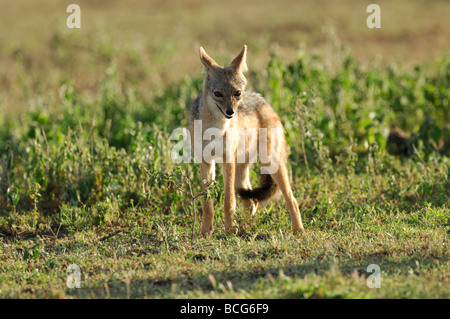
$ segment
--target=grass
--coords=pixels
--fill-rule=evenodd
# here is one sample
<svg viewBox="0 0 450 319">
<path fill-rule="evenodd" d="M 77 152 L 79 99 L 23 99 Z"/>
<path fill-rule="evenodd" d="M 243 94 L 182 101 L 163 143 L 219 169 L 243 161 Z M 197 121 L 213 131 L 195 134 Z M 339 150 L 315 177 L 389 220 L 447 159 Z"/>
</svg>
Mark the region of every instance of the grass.
<svg viewBox="0 0 450 319">
<path fill-rule="evenodd" d="M 185 47 L 194 39 L 201 39 L 201 30 L 215 9 L 193 3 L 170 7 L 156 19 L 182 16 L 190 28 L 163 29 L 173 37 L 163 45 L 165 34 L 145 42 L 135 35 L 129 45 L 112 41 L 114 32 L 97 20 L 103 31 L 94 32 L 86 17 L 86 33 L 79 34 L 49 26 L 42 29 L 42 44 L 16 43 L 6 32 L 0 34 L 4 41 L 1 64 L 11 66 L 1 69 L 1 107 L 5 110 L 0 118 L 0 298 L 450 298 L 449 237 L 450 232 L 449 195 L 449 55 L 437 49 L 417 63 L 368 63 L 352 45 L 351 38 L 365 38 L 367 30 L 352 29 L 334 2 L 338 28 L 329 27 L 324 35 L 310 38 L 319 50 L 291 48 L 287 43 L 299 35 L 291 30 L 295 14 L 271 15 L 270 6 L 260 12 L 283 32 L 267 32 L 247 43 L 259 62 L 250 66 L 249 87 L 264 94 L 278 112 L 286 128 L 291 178 L 307 232 L 299 236 L 292 235 L 289 215 L 283 200 L 263 208 L 252 219 L 245 215 L 238 203 L 236 233 L 224 233 L 221 175 L 207 194 L 202 193 L 198 165 L 172 162 L 170 133 L 177 127 L 186 127 L 188 107 L 202 85 L 198 57 Z M 215 233 L 205 239 L 198 234 L 202 195 L 216 198 Z M 68 268 L 72 263 L 81 266 L 81 289 L 67 287 Z M 377 264 L 381 271 L 381 289 L 367 288 L 368 265 Z M 141 14 L 128 21 L 120 36 L 141 26 Z M 228 30 L 225 37 L 236 43 L 249 40 L 234 29 Z M 384 36 L 393 37 L 396 27 L 402 40 L 404 30 L 387 22 Z M 275 51 L 262 55 L 275 40 L 292 52 Z M 228 61 L 233 53 L 224 44 L 216 60 Z M 258 22 L 250 19 L 247 27 L 253 35 L 262 33 Z M 79 2 L 87 17 L 99 8 Z M 112 5 L 97 17 L 119 12 L 120 5 Z M 424 5 L 421 1 L 405 8 L 405 15 Z M 308 1 L 305 5 L 316 18 L 320 10 Z M 182 15 L 183 9 L 201 14 L 197 22 L 191 15 Z M 443 3 L 429 10 L 444 12 L 449 6 Z M 318 28 L 306 19 L 311 34 Z M 400 143 L 391 134 L 401 130 Z M 175 62 L 186 56 L 186 65 Z M 443 29 L 433 41 L 446 34 Z M 408 32 L 417 32 L 412 24 Z M 45 23 L 59 23 L 57 18 Z M 184 37 L 188 31 L 196 35 Z"/>
</svg>

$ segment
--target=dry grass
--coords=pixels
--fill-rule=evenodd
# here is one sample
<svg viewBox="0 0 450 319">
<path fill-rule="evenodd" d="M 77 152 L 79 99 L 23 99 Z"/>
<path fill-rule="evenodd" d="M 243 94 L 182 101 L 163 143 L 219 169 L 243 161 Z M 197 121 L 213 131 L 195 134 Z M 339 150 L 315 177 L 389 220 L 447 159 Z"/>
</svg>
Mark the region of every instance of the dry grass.
<svg viewBox="0 0 450 319">
<path fill-rule="evenodd" d="M 426 63 L 448 48 L 449 29 L 447 21 L 450 5 L 443 1 L 377 1 L 382 6 L 382 29 L 366 29 L 366 1 L 167 1 L 76 1 L 82 8 L 82 30 L 70 30 L 65 26 L 67 1 L 25 0 L 0 6 L 0 298 L 450 298 L 449 159 L 445 152 L 436 152 L 436 145 L 448 145 L 449 83 L 450 55 L 441 57 L 440 63 Z M 202 192 L 198 165 L 172 162 L 170 130 L 187 125 L 187 108 L 202 84 L 197 49 L 202 44 L 216 60 L 226 64 L 245 42 L 249 48 L 249 84 L 268 99 L 276 109 L 286 130 L 292 183 L 307 233 L 299 237 L 290 235 L 291 224 L 284 201 L 262 208 L 249 223 L 238 200 L 237 233 L 224 233 L 221 174 L 213 195 L 216 201 L 215 233 L 210 238 L 199 238 L 199 220 L 190 197 L 179 189 L 189 190 L 185 178 L 189 178 L 196 193 Z M 409 159 L 389 155 L 388 133 L 393 124 L 410 134 L 404 144 Z M 67 269 L 71 263 L 82 267 L 82 289 L 67 288 Z M 370 264 L 380 265 L 383 288 L 369 290 L 366 280 Z M 398 59 L 409 65 L 396 68 L 385 66 Z M 301 59 L 295 59 L 300 46 L 306 52 Z M 350 46 L 354 54 L 349 54 L 339 43 Z M 279 52 L 268 63 L 271 50 Z M 353 57 L 371 65 L 361 65 Z"/>
<path fill-rule="evenodd" d="M 252 70 L 264 70 L 271 51 L 275 49 L 287 60 L 292 60 L 298 53 L 299 46 L 310 52 L 323 49 L 328 50 L 329 37 L 336 38 L 352 49 L 356 58 L 369 63 L 375 59 L 381 62 L 401 61 L 412 64 L 432 59 L 448 49 L 450 5 L 448 1 L 386 1 L 380 0 L 382 24 L 382 29 L 367 29 L 366 24 L 368 1 L 294 1 L 290 0 L 268 1 L 202 1 L 198 0 L 180 1 L 91 1 L 81 0 L 77 1 L 82 11 L 82 29 L 68 30 L 65 23 L 67 17 L 66 8 L 71 1 L 58 1 L 46 0 L 38 1 L 24 0 L 13 4 L 6 2 L 0 3 L 0 90 L 9 92 L 1 94 L 0 105 L 5 111 L 25 109 L 28 103 L 15 83 L 20 71 L 14 62 L 19 52 L 33 64 L 23 71 L 39 74 L 50 71 L 42 90 L 59 88 L 62 76 L 52 74 L 56 70 L 63 73 L 81 88 L 94 90 L 108 65 L 90 61 L 89 45 L 73 47 L 71 60 L 76 62 L 57 65 L 53 63 L 58 47 L 53 42 L 55 35 L 63 38 L 73 35 L 80 39 L 95 39 L 94 43 L 108 43 L 112 46 L 126 50 L 133 50 L 144 65 L 148 65 L 148 75 L 141 77 L 142 84 L 151 87 L 176 81 L 199 71 L 197 48 L 202 45 L 221 62 L 226 63 L 245 42 L 249 47 L 249 65 Z M 119 67 L 127 68 L 128 64 L 115 55 Z"/>
<path fill-rule="evenodd" d="M 231 0 L 226 2 L 193 0 L 185 1 L 131 1 L 123 2 L 98 0 L 94 1 L 78 0 L 82 10 L 82 29 L 76 32 L 103 34 L 111 36 L 118 42 L 127 43 L 149 43 L 155 46 L 162 45 L 167 42 L 172 42 L 181 53 L 191 53 L 200 43 L 215 50 L 229 46 L 239 48 L 243 41 L 263 52 L 268 45 L 277 43 L 288 52 L 297 48 L 300 43 L 306 43 L 312 47 L 322 44 L 325 40 L 322 28 L 329 23 L 335 25 L 338 36 L 353 47 L 361 57 L 370 59 L 374 54 L 380 54 L 386 58 L 397 57 L 415 61 L 432 56 L 437 52 L 448 49 L 448 41 L 450 30 L 447 21 L 450 11 L 450 4 L 446 1 L 412 1 L 402 0 L 393 2 L 383 0 L 377 1 L 382 11 L 382 27 L 379 31 L 367 29 L 365 22 L 368 15 L 366 8 L 369 2 L 359 1 L 299 1 L 285 0 L 260 2 L 255 0 L 243 1 Z M 66 5 L 74 1 L 54 1 L 48 0 L 38 1 L 25 0 L 14 4 L 3 2 L 0 6 L 2 31 L 0 37 L 3 47 L 25 46 L 30 48 L 45 43 L 45 39 L 61 29 L 65 29 Z M 375 50 L 368 50 L 367 45 L 371 46 Z"/>
</svg>

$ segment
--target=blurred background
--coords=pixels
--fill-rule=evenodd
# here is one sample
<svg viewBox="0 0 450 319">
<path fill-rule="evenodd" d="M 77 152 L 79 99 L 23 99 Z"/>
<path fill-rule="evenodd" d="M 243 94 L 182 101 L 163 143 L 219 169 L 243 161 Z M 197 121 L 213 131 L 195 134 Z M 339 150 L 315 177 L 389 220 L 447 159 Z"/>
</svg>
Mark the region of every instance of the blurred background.
<svg viewBox="0 0 450 319">
<path fill-rule="evenodd" d="M 450 138 L 450 1 L 390 0 L 351 1 L 161 0 L 28 0 L 12 1 L 0 0 L 0 270 L 0 298 L 136 297 L 291 298 L 431 298 L 450 296 L 449 274 Z M 223 233 L 223 179 L 217 164 L 218 182 L 210 193 L 216 202 L 215 236 L 197 241 L 202 199 L 193 200 L 187 193 L 204 195 L 199 165 L 172 161 L 175 141 L 170 136 L 175 128 L 187 127 L 190 103 L 200 92 L 203 79 L 198 51 L 200 45 L 221 65 L 229 64 L 245 43 L 248 47 L 248 88 L 261 93 L 278 113 L 285 129 L 292 189 L 299 202 L 307 234 L 298 238 L 287 236 L 291 226 L 284 200 L 262 209 L 250 219 L 238 200 L 236 237 Z M 367 264 L 379 264 L 387 278 L 385 288 L 368 291 L 364 276 Z M 83 269 L 83 289 L 68 289 L 63 278 L 74 261 Z M 381 7 L 381 29 L 368 29 L 366 7 L 373 2 Z M 73 2 L 81 6 L 81 29 L 67 28 L 67 6 Z M 250 178 L 257 186 L 257 164 Z M 268 279 L 272 272 L 277 280 Z"/>
<path fill-rule="evenodd" d="M 152 94 L 160 87 L 190 76 L 197 75 L 201 69 L 198 59 L 198 48 L 201 44 L 219 63 L 226 64 L 246 43 L 249 47 L 248 62 L 250 70 L 265 70 L 271 54 L 275 51 L 286 63 L 296 58 L 300 51 L 310 55 L 322 50 L 331 54 L 337 43 L 347 47 L 361 63 L 384 64 L 400 61 L 409 66 L 434 59 L 449 49 L 450 27 L 448 20 L 450 16 L 450 1 L 422 1 L 418 0 L 376 1 L 381 8 L 381 29 L 369 29 L 366 25 L 367 14 L 366 7 L 374 1 L 297 1 L 291 0 L 261 1 L 146 0 L 117 1 L 113 0 L 79 0 L 75 2 L 81 7 L 81 29 L 68 29 L 66 25 L 66 8 L 72 1 L 43 0 L 39 1 L 23 0 L 14 3 L 2 0 L 0 4 L 0 110 L 5 113 L 21 111 L 28 108 L 27 91 L 40 92 L 59 88 L 64 81 L 84 92 L 96 91 L 106 69 L 112 65 L 123 72 L 128 84 Z"/>
</svg>

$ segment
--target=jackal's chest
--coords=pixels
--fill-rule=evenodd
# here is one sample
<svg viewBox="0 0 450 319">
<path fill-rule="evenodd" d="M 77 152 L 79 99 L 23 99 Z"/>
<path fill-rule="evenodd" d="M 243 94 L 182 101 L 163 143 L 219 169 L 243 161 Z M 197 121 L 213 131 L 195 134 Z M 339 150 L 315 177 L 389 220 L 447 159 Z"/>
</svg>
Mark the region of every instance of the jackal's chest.
<svg viewBox="0 0 450 319">
<path fill-rule="evenodd" d="M 201 143 L 201 149 L 202 155 L 204 160 L 208 162 L 214 161 L 219 163 L 223 162 L 227 162 L 234 161 L 233 159 L 235 156 L 236 149 L 238 142 L 236 134 L 232 130 L 224 131 L 223 131 L 214 127 L 204 130 Z"/>
<path fill-rule="evenodd" d="M 250 158 L 253 158 L 252 162 L 256 162 L 254 158 L 258 148 L 257 143 L 257 134 L 256 130 L 244 130 L 234 127 L 230 128 L 225 131 L 223 131 L 215 127 L 210 127 L 196 132 L 194 129 L 193 144 L 194 152 L 197 158 L 201 158 L 208 163 L 213 161 L 218 163 L 229 162 L 249 162 Z M 253 157 L 249 155 L 253 153 Z"/>
</svg>

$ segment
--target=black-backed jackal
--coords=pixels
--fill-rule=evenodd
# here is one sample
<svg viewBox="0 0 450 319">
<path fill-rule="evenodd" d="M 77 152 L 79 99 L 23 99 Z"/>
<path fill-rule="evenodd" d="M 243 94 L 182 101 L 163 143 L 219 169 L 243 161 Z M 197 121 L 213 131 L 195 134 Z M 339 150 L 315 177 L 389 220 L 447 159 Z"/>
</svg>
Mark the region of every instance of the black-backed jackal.
<svg viewBox="0 0 450 319">
<path fill-rule="evenodd" d="M 232 233 L 234 221 L 233 216 L 236 209 L 235 190 L 241 196 L 245 209 L 254 214 L 259 203 L 272 198 L 279 189 L 285 198 L 292 222 L 293 232 L 304 231 L 298 206 L 290 185 L 287 166 L 286 145 L 283 127 L 279 117 L 273 109 L 261 95 L 253 92 L 245 91 L 246 79 L 243 73 L 247 71 L 246 59 L 247 47 L 245 46 L 228 67 L 220 67 L 200 46 L 200 57 L 205 75 L 202 91 L 192 103 L 189 116 L 189 130 L 194 151 L 201 159 L 201 177 L 205 188 L 215 179 L 215 163 L 222 163 L 224 182 L 224 200 L 225 230 Z M 212 199 L 204 199 L 201 234 L 209 234 L 213 231 L 214 204 Z M 262 175 L 259 187 L 255 189 L 251 187 L 249 171 L 251 164 L 255 162 L 255 153 L 259 154 Z"/>
</svg>

